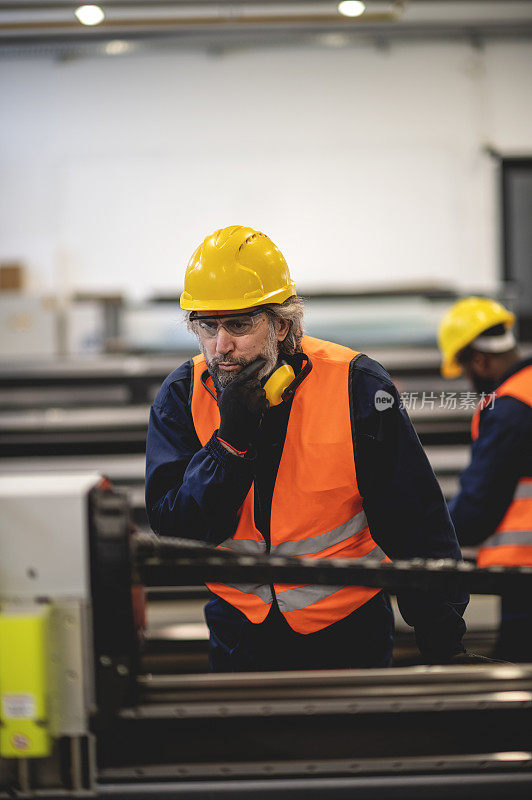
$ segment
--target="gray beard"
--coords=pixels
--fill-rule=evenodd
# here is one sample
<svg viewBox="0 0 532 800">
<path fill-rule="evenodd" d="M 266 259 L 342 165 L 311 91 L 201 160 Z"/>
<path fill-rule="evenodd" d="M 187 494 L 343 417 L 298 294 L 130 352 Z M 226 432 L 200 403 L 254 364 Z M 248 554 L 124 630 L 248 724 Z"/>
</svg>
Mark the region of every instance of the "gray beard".
<svg viewBox="0 0 532 800">
<path fill-rule="evenodd" d="M 224 356 L 214 356 L 210 361 L 208 358 L 204 348 L 200 340 L 200 348 L 205 358 L 209 372 L 217 389 L 224 389 L 239 373 L 231 372 L 228 373 L 220 370 L 219 367 L 220 362 L 235 364 L 245 367 L 251 362 L 248 360 L 240 358 L 232 358 Z M 265 359 L 266 363 L 262 369 L 256 374 L 259 380 L 271 373 L 275 367 L 277 363 L 279 355 L 279 348 L 274 327 L 270 323 L 269 330 L 269 337 L 263 349 L 255 358 L 261 357 Z"/>
</svg>

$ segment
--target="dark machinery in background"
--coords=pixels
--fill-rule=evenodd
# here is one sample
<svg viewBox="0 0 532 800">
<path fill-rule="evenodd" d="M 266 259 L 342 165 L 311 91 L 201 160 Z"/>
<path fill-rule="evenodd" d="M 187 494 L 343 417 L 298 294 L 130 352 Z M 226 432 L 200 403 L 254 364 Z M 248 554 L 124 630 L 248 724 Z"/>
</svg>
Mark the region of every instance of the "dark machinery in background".
<svg viewBox="0 0 532 800">
<path fill-rule="evenodd" d="M 94 472 L 74 475 L 17 476 L 0 478 L 0 508 L 3 524 L 0 534 L 0 797 L 119 797 L 123 798 L 308 797 L 418 798 L 481 795 L 486 798 L 529 797 L 532 791 L 532 665 L 493 664 L 463 667 L 413 667 L 382 670 L 259 673 L 240 675 L 154 674 L 146 665 L 153 656 L 143 638 L 142 587 L 180 587 L 206 580 L 240 580 L 381 586 L 389 589 L 407 586 L 445 588 L 454 583 L 480 594 L 531 589 L 532 568 L 479 570 L 471 564 L 421 561 L 360 566 L 344 561 L 240 557 L 185 540 L 169 540 L 131 532 L 127 500 Z"/>
<path fill-rule="evenodd" d="M 189 352 L 172 356 L 115 356 L 89 360 L 42 363 L 0 364 L 0 475 L 16 471 L 41 471 L 96 470 L 109 476 L 113 483 L 128 490 L 136 523 L 142 528 L 147 527 L 144 505 L 144 458 L 149 406 L 166 375 L 190 356 Z M 470 420 L 473 406 L 459 403 L 459 395 L 468 389 L 464 381 L 458 381 L 451 386 L 437 375 L 439 358 L 435 350 L 395 350 L 381 348 L 371 352 L 391 373 L 400 391 L 408 394 L 410 404 L 407 408 L 445 493 L 450 496 L 456 491 L 458 474 L 467 462 Z M 457 397 L 456 407 L 445 407 L 439 399 L 441 392 L 454 392 Z M 438 402 L 422 405 L 423 392 L 436 398 Z"/>
<path fill-rule="evenodd" d="M 166 375 L 196 352 L 195 343 L 180 320 L 175 297 L 158 299 L 141 305 L 114 308 L 113 336 L 106 339 L 113 352 L 103 355 L 55 359 L 13 360 L 0 362 L 0 475 L 18 471 L 96 470 L 109 476 L 116 486 L 127 488 L 136 524 L 142 529 L 147 528 L 144 500 L 144 458 L 149 406 Z M 406 398 L 405 405 L 447 498 L 457 492 L 458 475 L 468 462 L 469 426 L 475 403 L 465 379 L 448 382 L 439 375 L 440 358 L 435 340 L 438 321 L 457 295 L 440 287 L 306 296 L 306 324 L 310 334 L 363 350 L 385 366 Z M 523 353 L 532 352 L 532 345 L 523 345 Z"/>
</svg>

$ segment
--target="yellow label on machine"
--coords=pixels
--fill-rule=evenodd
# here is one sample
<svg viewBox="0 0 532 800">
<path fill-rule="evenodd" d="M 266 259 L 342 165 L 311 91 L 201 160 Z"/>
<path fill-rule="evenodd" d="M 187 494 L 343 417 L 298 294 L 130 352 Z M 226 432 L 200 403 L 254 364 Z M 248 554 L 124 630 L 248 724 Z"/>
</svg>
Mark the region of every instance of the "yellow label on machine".
<svg viewBox="0 0 532 800">
<path fill-rule="evenodd" d="M 19 606 L 5 604 L 0 610 L 0 740 L 0 756 L 28 758 L 45 757 L 51 754 L 51 739 L 48 728 L 47 711 L 47 678 L 48 634 L 50 611 L 48 605 Z"/>
</svg>

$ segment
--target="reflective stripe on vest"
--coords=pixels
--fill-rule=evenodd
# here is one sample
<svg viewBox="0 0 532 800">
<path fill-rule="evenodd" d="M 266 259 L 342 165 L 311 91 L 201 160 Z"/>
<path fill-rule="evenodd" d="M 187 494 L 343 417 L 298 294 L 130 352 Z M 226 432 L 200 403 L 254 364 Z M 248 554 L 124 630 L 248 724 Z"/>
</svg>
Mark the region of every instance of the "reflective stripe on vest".
<svg viewBox="0 0 532 800">
<path fill-rule="evenodd" d="M 363 509 L 351 519 L 328 532 L 296 541 L 286 541 L 271 546 L 271 554 L 281 556 L 304 556 L 319 553 L 332 546 L 344 542 L 351 537 L 363 531 L 367 526 L 367 520 Z"/>
<path fill-rule="evenodd" d="M 271 604 L 273 601 L 273 595 L 270 584 L 224 584 L 227 586 L 245 594 L 249 594 L 256 595 L 265 603 Z"/>
<path fill-rule="evenodd" d="M 367 527 L 366 514 L 362 511 L 352 519 L 329 532 L 308 539 L 295 542 L 285 542 L 271 547 L 271 554 L 278 556 L 306 556 L 317 553 L 346 540 Z M 276 594 L 279 608 L 283 612 L 300 609 L 312 604 L 338 591 L 345 587 L 316 586 L 308 585 L 284 590 Z M 261 555 L 266 553 L 266 542 L 249 539 L 234 539 L 230 538 L 221 543 L 218 547 L 231 550 L 240 554 Z M 246 594 L 256 594 L 265 602 L 272 602 L 273 598 L 270 584 L 226 584 Z M 371 559 L 381 561 L 387 557 L 377 545 L 368 553 L 352 560 L 362 561 Z"/>
<path fill-rule="evenodd" d="M 312 361 L 313 368 L 298 388 L 293 400 L 272 500 L 270 525 L 271 553 L 277 556 L 348 558 L 354 560 L 370 558 L 381 560 L 386 557 L 371 538 L 357 486 L 351 427 L 348 384 L 350 364 L 356 352 L 344 347 L 304 336 L 302 348 Z M 366 587 L 323 587 L 274 584 L 273 589 L 280 609 L 293 629 L 302 633 L 309 633 L 323 628 L 343 618 L 374 596 L 380 590 Z M 263 585 L 208 583 L 211 590 L 239 609 L 253 622 L 263 622 L 273 602 L 272 587 Z M 199 380 L 206 366 L 203 356 L 193 358 L 194 372 L 191 408 L 193 422 L 201 444 L 205 445 L 219 425 L 219 412 L 215 401 Z M 254 519 L 254 484 L 239 510 L 236 533 L 218 546 L 242 554 L 259 555 L 267 552 L 266 542 L 256 527 Z"/>
<path fill-rule="evenodd" d="M 523 499 L 528 499 L 532 498 L 532 479 L 524 479 L 519 482 L 513 500 Z"/>
<path fill-rule="evenodd" d="M 517 485 L 512 500 L 498 528 L 482 545 L 477 557 L 477 563 L 479 567 L 498 566 L 532 566 L 532 476 L 521 477 Z M 532 366 L 528 366 L 515 373 L 496 390 L 496 397 L 511 396 L 532 407 Z M 477 436 L 481 409 L 477 409 L 472 426 L 472 438 Z"/>
<path fill-rule="evenodd" d="M 312 585 L 304 585 L 306 586 L 294 587 L 276 592 L 277 602 L 280 610 L 284 613 L 299 610 L 305 608 L 346 588 L 342 586 Z M 379 546 L 372 549 L 374 550 L 355 560 L 359 562 L 367 560 L 374 560 L 380 562 L 386 559 L 386 556 Z"/>
<path fill-rule="evenodd" d="M 340 586 L 314 585 L 292 586 L 283 589 L 279 585 L 276 596 L 279 609 L 284 613 L 303 609 L 326 598 L 335 593 L 341 591 L 346 587 Z M 267 584 L 225 584 L 244 593 L 258 595 L 264 602 L 269 603 L 273 602 L 273 597 L 271 586 Z M 365 555 L 353 560 L 358 562 L 373 560 L 379 563 L 388 559 L 380 547 L 376 546 Z"/>
<path fill-rule="evenodd" d="M 503 545 L 532 545 L 532 531 L 501 531 L 490 536 L 483 544 L 483 548 L 497 547 Z"/>
</svg>

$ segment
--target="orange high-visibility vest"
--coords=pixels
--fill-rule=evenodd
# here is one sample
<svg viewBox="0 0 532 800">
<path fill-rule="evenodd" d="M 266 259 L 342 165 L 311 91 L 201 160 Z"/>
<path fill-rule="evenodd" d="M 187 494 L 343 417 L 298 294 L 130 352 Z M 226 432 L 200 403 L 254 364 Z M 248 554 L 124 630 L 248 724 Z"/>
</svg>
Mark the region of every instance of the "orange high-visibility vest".
<svg viewBox="0 0 532 800">
<path fill-rule="evenodd" d="M 350 362 L 357 353 L 349 348 L 305 336 L 302 348 L 312 361 L 312 369 L 297 389 L 291 407 L 285 441 L 276 479 L 271 506 L 271 554 L 297 557 L 389 560 L 371 537 L 356 479 L 348 387 Z M 380 590 L 375 588 L 276 584 L 271 585 L 210 583 L 209 589 L 243 612 L 251 622 L 260 623 L 265 619 L 275 598 L 280 610 L 293 630 L 305 634 L 320 630 L 345 617 L 373 597 Z M 191 408 L 194 426 L 203 447 L 221 423 L 217 402 L 200 382 L 206 366 L 203 356 L 193 358 L 194 369 Z M 238 524 L 234 535 L 218 546 L 243 554 L 267 554 L 267 544 L 254 522 L 254 488 L 253 483 L 238 513 Z"/>
<path fill-rule="evenodd" d="M 479 567 L 498 566 L 532 566 L 532 476 L 521 476 L 518 482 L 511 502 L 501 522 L 495 532 L 483 542 L 477 556 L 477 563 Z M 519 370 L 495 390 L 495 401 L 501 396 L 511 396 L 532 407 L 532 365 Z M 491 401 L 489 395 L 476 410 L 473 417 L 471 434 L 474 442 L 478 437 L 480 413 Z"/>
</svg>

